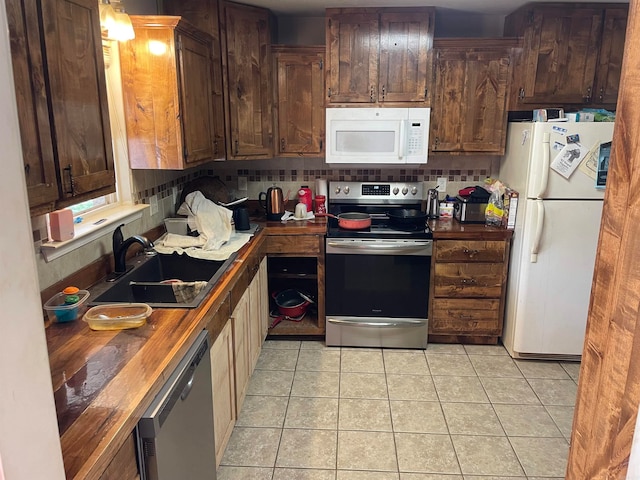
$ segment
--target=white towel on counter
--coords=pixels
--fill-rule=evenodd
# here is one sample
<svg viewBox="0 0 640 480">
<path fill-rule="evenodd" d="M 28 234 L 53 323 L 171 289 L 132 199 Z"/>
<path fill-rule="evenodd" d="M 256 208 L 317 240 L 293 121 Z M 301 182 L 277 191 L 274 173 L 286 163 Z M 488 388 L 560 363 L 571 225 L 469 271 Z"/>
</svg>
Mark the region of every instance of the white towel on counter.
<svg viewBox="0 0 640 480">
<path fill-rule="evenodd" d="M 235 232 L 223 246 L 217 250 L 206 250 L 201 247 L 195 246 L 187 246 L 189 239 L 197 239 L 200 237 L 193 237 L 171 234 L 167 234 L 154 242 L 154 250 L 161 254 L 171 254 L 175 252 L 179 254 L 185 254 L 191 257 L 208 260 L 224 261 L 241 248 L 249 241 L 253 234 Z M 176 237 L 185 237 L 185 245 L 179 246 L 182 239 L 176 240 Z"/>
<path fill-rule="evenodd" d="M 313 212 L 307 212 L 305 218 L 295 218 L 294 213 L 290 211 L 285 211 L 280 221 L 285 222 L 291 220 L 311 220 L 315 219 L 315 216 Z"/>
<path fill-rule="evenodd" d="M 231 225 L 232 211 L 224 207 L 220 206 L 209 200 L 198 190 L 187 195 L 184 202 L 179 208 L 177 213 L 183 215 L 188 215 L 187 222 L 191 229 L 196 231 L 200 234 L 199 238 L 203 241 L 202 250 L 219 250 L 230 238 L 233 230 Z"/>
</svg>

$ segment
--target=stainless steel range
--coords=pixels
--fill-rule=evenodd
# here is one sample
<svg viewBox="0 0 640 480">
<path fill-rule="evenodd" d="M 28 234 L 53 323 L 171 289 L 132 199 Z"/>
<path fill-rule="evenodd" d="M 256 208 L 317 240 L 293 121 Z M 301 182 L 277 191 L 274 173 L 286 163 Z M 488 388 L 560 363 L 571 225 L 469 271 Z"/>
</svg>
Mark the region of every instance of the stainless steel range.
<svg viewBox="0 0 640 480">
<path fill-rule="evenodd" d="M 422 210 L 424 195 L 422 183 L 392 182 L 330 182 L 328 211 L 335 215 L 351 212 L 367 213 L 371 218 L 371 227 L 363 229 L 340 228 L 338 219 L 329 218 L 326 242 L 325 298 L 326 304 L 326 344 L 332 346 L 351 346 L 405 348 L 427 348 L 428 318 L 427 320 L 432 242 L 432 235 L 426 222 L 426 216 Z"/>
</svg>

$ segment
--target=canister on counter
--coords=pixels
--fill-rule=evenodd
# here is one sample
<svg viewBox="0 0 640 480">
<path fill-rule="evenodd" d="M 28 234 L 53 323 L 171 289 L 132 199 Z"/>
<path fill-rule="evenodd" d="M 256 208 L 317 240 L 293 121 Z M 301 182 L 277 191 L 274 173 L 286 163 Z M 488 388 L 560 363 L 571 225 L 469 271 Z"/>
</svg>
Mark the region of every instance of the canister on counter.
<svg viewBox="0 0 640 480">
<path fill-rule="evenodd" d="M 307 185 L 303 185 L 298 192 L 299 202 L 306 204 L 307 213 L 313 211 L 312 200 L 312 191 Z"/>
</svg>

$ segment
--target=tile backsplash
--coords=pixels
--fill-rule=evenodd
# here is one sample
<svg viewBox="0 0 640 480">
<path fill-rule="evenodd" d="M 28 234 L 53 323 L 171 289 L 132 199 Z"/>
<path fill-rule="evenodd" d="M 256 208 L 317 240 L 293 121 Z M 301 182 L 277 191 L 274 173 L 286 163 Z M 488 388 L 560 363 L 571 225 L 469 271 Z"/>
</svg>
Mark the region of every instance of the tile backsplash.
<svg viewBox="0 0 640 480">
<path fill-rule="evenodd" d="M 176 198 L 187 183 L 201 176 L 218 176 L 232 192 L 236 198 L 247 197 L 251 200 L 256 200 L 261 192 L 265 191 L 275 183 L 294 200 L 300 186 L 307 185 L 313 189 L 315 178 L 324 178 L 330 181 L 368 181 L 375 182 L 396 181 L 427 182 L 428 188 L 435 187 L 437 177 L 447 177 L 447 195 L 456 195 L 461 188 L 481 182 L 487 177 L 498 174 L 499 157 L 430 157 L 427 165 L 418 167 L 384 168 L 375 166 L 341 167 L 326 164 L 322 159 L 288 158 L 246 161 L 233 161 L 209 163 L 202 167 L 182 171 L 135 170 L 131 172 L 132 184 L 132 198 L 134 203 L 157 204 L 157 213 L 151 215 L 149 208 L 144 211 L 143 218 L 127 226 L 124 233 L 128 235 L 146 232 L 161 224 L 164 218 L 175 215 Z M 106 234 L 101 238 L 80 248 L 71 255 L 66 255 L 47 264 L 39 253 L 39 245 L 48 238 L 44 217 L 33 217 L 32 221 L 34 242 L 41 290 L 70 275 L 111 251 L 111 234 Z M 246 177 L 248 190 L 238 190 L 238 177 Z"/>
</svg>

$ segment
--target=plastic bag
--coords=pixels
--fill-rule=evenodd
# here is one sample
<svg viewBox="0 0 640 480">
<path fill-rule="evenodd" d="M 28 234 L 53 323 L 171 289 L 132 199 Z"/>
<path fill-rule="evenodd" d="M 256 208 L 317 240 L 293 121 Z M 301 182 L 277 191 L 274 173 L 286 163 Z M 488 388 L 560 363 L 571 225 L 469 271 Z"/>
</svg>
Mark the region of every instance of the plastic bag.
<svg viewBox="0 0 640 480">
<path fill-rule="evenodd" d="M 485 212 L 485 221 L 486 225 L 497 226 L 501 226 L 504 213 L 504 209 L 503 196 L 505 188 L 501 182 L 496 180 L 488 187 L 491 193 L 488 202 Z"/>
</svg>

